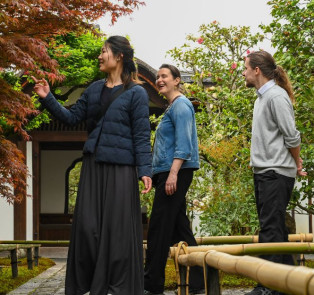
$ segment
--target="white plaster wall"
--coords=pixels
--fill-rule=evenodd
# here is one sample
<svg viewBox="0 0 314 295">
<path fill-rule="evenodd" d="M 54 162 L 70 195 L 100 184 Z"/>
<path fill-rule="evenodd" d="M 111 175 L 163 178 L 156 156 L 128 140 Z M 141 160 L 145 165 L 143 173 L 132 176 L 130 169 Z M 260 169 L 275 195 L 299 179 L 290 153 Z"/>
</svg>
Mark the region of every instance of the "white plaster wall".
<svg viewBox="0 0 314 295">
<path fill-rule="evenodd" d="M 200 220 L 199 218 L 200 214 L 201 213 L 196 210 L 194 210 L 194 217 L 192 221 L 192 229 L 194 236 L 201 236 L 200 231 Z"/>
<path fill-rule="evenodd" d="M 82 156 L 82 151 L 73 150 L 69 151 L 47 150 L 42 150 L 41 153 L 41 213 L 64 213 L 65 191 L 65 174 L 67 169 L 71 164 L 74 160 Z"/>
<path fill-rule="evenodd" d="M 303 210 L 298 209 L 298 212 L 300 213 L 295 213 L 296 229 L 296 233 L 309 233 L 309 215 L 302 211 Z M 305 208 L 307 205 L 308 199 L 305 200 L 301 201 L 301 203 Z M 296 182 L 295 186 L 298 187 L 300 187 L 300 182 Z M 314 228 L 314 218 L 312 218 L 312 228 Z"/>
<path fill-rule="evenodd" d="M 14 216 L 13 205 L 9 205 L 4 198 L 0 196 L 0 240 L 13 240 L 14 238 Z"/>
<path fill-rule="evenodd" d="M 33 194 L 32 196 L 33 190 L 33 183 L 32 179 L 33 175 L 32 164 L 32 143 L 33 142 L 29 141 L 26 144 L 26 164 L 28 168 L 27 187 L 27 196 L 28 196 L 26 200 L 26 240 L 32 240 L 33 238 Z"/>
<path fill-rule="evenodd" d="M 296 233 L 309 233 L 309 216 L 306 214 L 295 214 L 296 228 Z"/>
</svg>

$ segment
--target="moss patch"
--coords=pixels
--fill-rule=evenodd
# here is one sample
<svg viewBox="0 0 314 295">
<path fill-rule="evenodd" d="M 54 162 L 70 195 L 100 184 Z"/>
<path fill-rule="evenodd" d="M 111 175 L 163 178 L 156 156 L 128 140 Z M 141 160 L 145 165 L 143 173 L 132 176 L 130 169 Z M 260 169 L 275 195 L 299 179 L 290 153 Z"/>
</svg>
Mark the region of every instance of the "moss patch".
<svg viewBox="0 0 314 295">
<path fill-rule="evenodd" d="M 226 289 L 233 288 L 243 288 L 241 287 L 249 288 L 257 286 L 255 281 L 245 277 L 236 275 L 229 274 L 222 272 L 220 272 L 220 281 L 222 282 L 222 286 L 223 290 L 225 287 Z"/>
<path fill-rule="evenodd" d="M 23 258 L 19 259 L 18 270 L 18 278 L 12 278 L 11 264 L 11 260 L 8 258 L 0 258 L 0 265 L 2 266 L 2 270 L 0 272 L 0 295 L 4 295 L 20 286 L 25 283 L 32 278 L 38 275 L 55 264 L 51 259 L 45 258 L 39 258 L 39 263 L 38 268 L 34 266 L 33 270 L 28 270 L 27 265 L 27 259 Z"/>
<path fill-rule="evenodd" d="M 176 272 L 174 263 L 173 259 L 168 259 L 165 271 L 165 289 L 171 290 L 175 289 L 177 285 L 176 276 Z"/>
</svg>

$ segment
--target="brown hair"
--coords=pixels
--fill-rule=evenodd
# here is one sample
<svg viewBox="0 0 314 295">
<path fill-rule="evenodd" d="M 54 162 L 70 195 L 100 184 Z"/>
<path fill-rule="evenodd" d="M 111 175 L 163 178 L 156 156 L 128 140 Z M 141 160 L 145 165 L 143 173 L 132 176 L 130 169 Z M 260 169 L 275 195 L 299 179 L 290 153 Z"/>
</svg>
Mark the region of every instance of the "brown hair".
<svg viewBox="0 0 314 295">
<path fill-rule="evenodd" d="M 105 46 L 109 46 L 114 56 L 121 54 L 123 55 L 123 71 L 121 75 L 122 83 L 123 81 L 124 86 L 126 86 L 132 81 L 137 83 L 138 84 L 139 84 L 143 83 L 138 79 L 138 74 L 136 66 L 134 60 L 133 61 L 134 55 L 134 49 L 132 48 L 128 39 L 122 36 L 119 36 L 115 35 L 117 36 L 112 36 L 108 38 L 105 42 Z"/>
<path fill-rule="evenodd" d="M 284 89 L 285 89 L 289 96 L 292 103 L 294 103 L 295 100 L 291 83 L 288 76 L 282 67 L 276 64 L 274 59 L 272 55 L 265 51 L 255 51 L 257 52 L 252 52 L 246 57 L 249 58 L 249 64 L 252 69 L 259 68 L 264 76 L 269 79 L 274 79 L 277 84 Z"/>
<path fill-rule="evenodd" d="M 181 76 L 180 72 L 175 66 L 168 64 L 162 64 L 159 68 L 159 69 L 166 68 L 170 70 L 171 74 L 172 75 L 174 79 L 179 78 L 180 78 L 180 82 L 181 80 Z"/>
<path fill-rule="evenodd" d="M 181 92 L 183 92 L 182 86 L 180 84 L 181 80 L 181 76 L 180 72 L 177 67 L 174 66 L 169 64 L 163 64 L 158 68 L 160 69 L 164 68 L 169 69 L 171 74 L 174 79 L 179 78 L 180 80 L 179 84 L 176 86 L 178 91 Z"/>
</svg>

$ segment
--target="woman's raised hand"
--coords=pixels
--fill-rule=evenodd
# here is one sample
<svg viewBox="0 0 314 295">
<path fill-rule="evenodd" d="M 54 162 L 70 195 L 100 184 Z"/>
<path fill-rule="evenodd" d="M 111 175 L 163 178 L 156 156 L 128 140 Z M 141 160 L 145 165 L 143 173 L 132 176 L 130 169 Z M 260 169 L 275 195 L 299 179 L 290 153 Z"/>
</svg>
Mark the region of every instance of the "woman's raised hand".
<svg viewBox="0 0 314 295">
<path fill-rule="evenodd" d="M 48 94 L 50 92 L 50 88 L 48 82 L 44 79 L 37 80 L 34 76 L 31 76 L 35 83 L 34 90 L 41 98 L 45 98 Z"/>
</svg>

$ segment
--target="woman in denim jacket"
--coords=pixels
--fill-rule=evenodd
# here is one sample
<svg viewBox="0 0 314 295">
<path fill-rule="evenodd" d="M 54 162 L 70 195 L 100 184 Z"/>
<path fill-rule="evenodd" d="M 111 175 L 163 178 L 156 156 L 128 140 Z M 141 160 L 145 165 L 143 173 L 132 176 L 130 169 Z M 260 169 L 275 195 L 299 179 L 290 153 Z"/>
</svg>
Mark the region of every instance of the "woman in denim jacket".
<svg viewBox="0 0 314 295">
<path fill-rule="evenodd" d="M 179 92 L 179 86 L 181 79 L 181 75 L 177 68 L 171 65 L 163 64 L 159 69 L 156 81 L 156 85 L 160 93 L 165 96 L 169 104 L 161 121 L 157 128 L 156 133 L 153 154 L 153 180 L 155 187 L 155 197 L 151 216 L 149 224 L 147 246 L 147 255 L 145 268 L 144 287 L 145 289 L 144 294 L 163 294 L 165 275 L 165 268 L 170 246 L 181 241 L 185 241 L 191 246 L 196 246 L 197 244 L 190 227 L 190 222 L 186 214 L 186 201 L 185 197 L 193 177 L 193 171 L 199 168 L 199 161 L 197 135 L 194 108 L 190 101 L 183 95 Z M 204 284 L 202 270 L 198 267 L 193 267 L 190 273 L 190 294 L 198 294 L 204 291 Z"/>
</svg>

